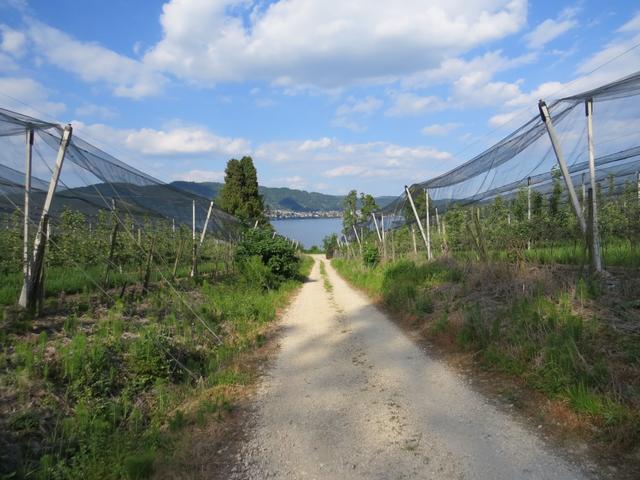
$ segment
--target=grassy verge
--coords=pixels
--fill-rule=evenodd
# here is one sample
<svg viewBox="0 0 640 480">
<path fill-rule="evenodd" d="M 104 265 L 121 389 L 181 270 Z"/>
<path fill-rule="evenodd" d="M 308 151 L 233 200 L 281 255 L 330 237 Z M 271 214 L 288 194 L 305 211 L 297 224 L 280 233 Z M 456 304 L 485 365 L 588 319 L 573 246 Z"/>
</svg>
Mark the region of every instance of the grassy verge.
<svg viewBox="0 0 640 480">
<path fill-rule="evenodd" d="M 0 354 L 0 478 L 147 478 L 153 474 L 155 459 L 172 451 L 182 429 L 189 424 L 206 422 L 219 417 L 232 406 L 228 388 L 246 383 L 249 377 L 238 365 L 237 358 L 263 344 L 267 328 L 310 269 L 313 261 L 305 256 L 300 265 L 299 279 L 283 282 L 277 288 L 265 289 L 249 276 L 239 273 L 215 283 L 185 284 L 180 292 L 157 285 L 149 295 L 143 296 L 134 291 L 108 308 L 87 295 L 88 310 L 82 312 L 72 309 L 35 321 L 11 317 L 9 309 L 5 312 Z"/>
<path fill-rule="evenodd" d="M 518 267 L 503 263 L 485 265 L 445 259 L 429 263 L 417 263 L 405 260 L 373 268 L 364 267 L 360 262 L 337 259 L 332 263 L 344 278 L 378 299 L 388 310 L 421 329 L 429 337 L 448 351 L 469 352 L 486 368 L 495 369 L 518 378 L 530 389 L 534 389 L 571 412 L 586 435 L 618 451 L 637 451 L 640 444 L 640 335 L 619 327 L 634 324 L 638 318 L 628 318 L 629 310 L 617 311 L 619 306 L 633 300 L 637 292 L 627 292 L 630 298 L 622 298 L 618 290 L 605 293 L 600 285 L 550 268 Z"/>
</svg>

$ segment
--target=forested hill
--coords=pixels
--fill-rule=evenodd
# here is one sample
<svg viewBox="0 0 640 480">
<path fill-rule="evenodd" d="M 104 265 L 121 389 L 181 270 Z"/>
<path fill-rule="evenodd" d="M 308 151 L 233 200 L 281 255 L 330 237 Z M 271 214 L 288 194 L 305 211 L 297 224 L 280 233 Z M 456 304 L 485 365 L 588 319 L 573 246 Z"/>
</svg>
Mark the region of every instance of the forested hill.
<svg viewBox="0 0 640 480">
<path fill-rule="evenodd" d="M 342 210 L 342 204 L 345 196 L 335 195 L 330 195 L 314 192 L 310 192 L 282 187 L 268 187 L 260 186 L 259 189 L 264 198 L 266 205 L 271 209 L 291 210 L 297 212 Z M 177 188 L 203 196 L 207 198 L 216 198 L 223 184 L 216 182 L 195 182 L 177 181 L 172 183 Z M 395 197 L 389 196 L 376 197 L 376 202 L 382 207 L 393 201 Z"/>
</svg>

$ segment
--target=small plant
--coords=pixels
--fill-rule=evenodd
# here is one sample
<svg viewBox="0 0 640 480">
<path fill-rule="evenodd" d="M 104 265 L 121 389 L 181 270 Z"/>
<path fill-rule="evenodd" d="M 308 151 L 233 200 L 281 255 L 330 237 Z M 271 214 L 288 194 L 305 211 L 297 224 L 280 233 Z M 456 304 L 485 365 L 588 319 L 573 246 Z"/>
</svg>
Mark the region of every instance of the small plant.
<svg viewBox="0 0 640 480">
<path fill-rule="evenodd" d="M 375 267 L 379 262 L 380 258 L 379 251 L 376 245 L 370 243 L 364 244 L 362 255 L 364 264 L 369 267 Z"/>
</svg>

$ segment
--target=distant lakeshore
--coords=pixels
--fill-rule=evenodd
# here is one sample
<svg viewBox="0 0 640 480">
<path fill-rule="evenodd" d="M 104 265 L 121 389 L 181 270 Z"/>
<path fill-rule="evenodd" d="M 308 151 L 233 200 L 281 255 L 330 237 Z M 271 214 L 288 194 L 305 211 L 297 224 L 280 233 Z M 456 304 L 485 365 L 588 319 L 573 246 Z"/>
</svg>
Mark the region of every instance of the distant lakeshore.
<svg viewBox="0 0 640 480">
<path fill-rule="evenodd" d="M 295 219 L 334 218 L 341 218 L 342 212 L 337 210 L 321 211 L 302 211 L 280 210 L 270 210 L 267 215 L 270 220 Z"/>
</svg>

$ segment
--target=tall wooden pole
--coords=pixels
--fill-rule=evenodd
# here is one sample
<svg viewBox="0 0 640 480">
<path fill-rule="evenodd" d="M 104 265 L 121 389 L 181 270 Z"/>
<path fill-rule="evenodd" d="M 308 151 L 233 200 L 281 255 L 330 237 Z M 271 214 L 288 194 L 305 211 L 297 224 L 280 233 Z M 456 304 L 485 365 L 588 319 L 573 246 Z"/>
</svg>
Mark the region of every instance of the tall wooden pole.
<svg viewBox="0 0 640 480">
<path fill-rule="evenodd" d="M 594 154 L 593 128 L 593 99 L 588 99 L 585 103 L 585 108 L 587 119 L 589 166 L 590 178 L 592 194 L 591 197 L 592 206 L 591 204 L 592 212 L 591 217 L 592 265 L 593 269 L 597 272 L 602 272 L 602 265 L 600 243 L 598 223 L 597 198 L 596 191 L 595 152 Z"/>
<path fill-rule="evenodd" d="M 41 216 L 34 242 L 33 255 L 30 265 L 28 282 L 23 287 L 19 300 L 19 304 L 24 307 L 33 310 L 38 293 L 39 283 L 37 280 L 40 276 L 40 270 L 43 264 L 44 248 L 43 242 L 46 240 L 46 226 L 48 222 L 49 211 L 51 207 L 66 153 L 72 134 L 72 128 L 70 124 L 64 128 L 59 148 L 44 204 L 42 209 Z"/>
<path fill-rule="evenodd" d="M 586 237 L 587 229 L 587 225 L 574 188 L 573 182 L 570 175 L 561 146 L 551 119 L 546 103 L 540 99 L 539 105 L 539 109 L 541 117 L 545 125 L 563 177 L 575 213 L 578 219 L 582 232 Z"/>
<path fill-rule="evenodd" d="M 418 258 L 417 257 L 417 246 L 416 242 L 415 229 L 414 225 L 411 225 L 411 229 L 412 241 L 414 257 Z"/>
<path fill-rule="evenodd" d="M 429 250 L 427 238 L 424 230 L 419 216 L 409 189 L 405 184 L 405 191 L 415 217 L 416 222 L 420 230 L 426 248 Z"/>
<path fill-rule="evenodd" d="M 384 221 L 384 214 L 381 214 L 381 231 L 383 250 L 383 259 L 387 260 L 386 259 L 387 255 L 386 242 L 386 235 Z"/>
<path fill-rule="evenodd" d="M 199 244 L 199 248 L 201 248 L 203 244 L 207 230 L 208 225 L 212 211 L 212 210 L 214 203 L 215 202 L 211 201 L 209 207 L 207 214 L 202 232 L 200 238 Z"/>
<path fill-rule="evenodd" d="M 190 273 L 190 277 L 194 278 L 197 274 L 197 254 L 196 231 L 196 204 L 194 199 L 192 202 L 192 268 Z"/>
<path fill-rule="evenodd" d="M 29 281 L 30 271 L 29 242 L 30 203 L 31 184 L 32 154 L 34 139 L 34 132 L 32 128 L 26 131 L 26 150 L 25 173 L 24 211 L 23 242 L 23 291 L 26 295 L 27 286 Z M 22 298 L 20 303 L 22 304 Z"/>
<path fill-rule="evenodd" d="M 374 221 L 374 224 L 379 241 L 382 242 L 382 238 L 379 229 L 376 217 L 374 212 L 371 213 Z"/>
<path fill-rule="evenodd" d="M 426 225 L 427 247 L 427 251 L 428 259 L 431 260 L 432 258 L 431 242 L 430 229 L 430 219 L 429 196 L 428 189 L 425 189 L 426 211 Z"/>
</svg>

